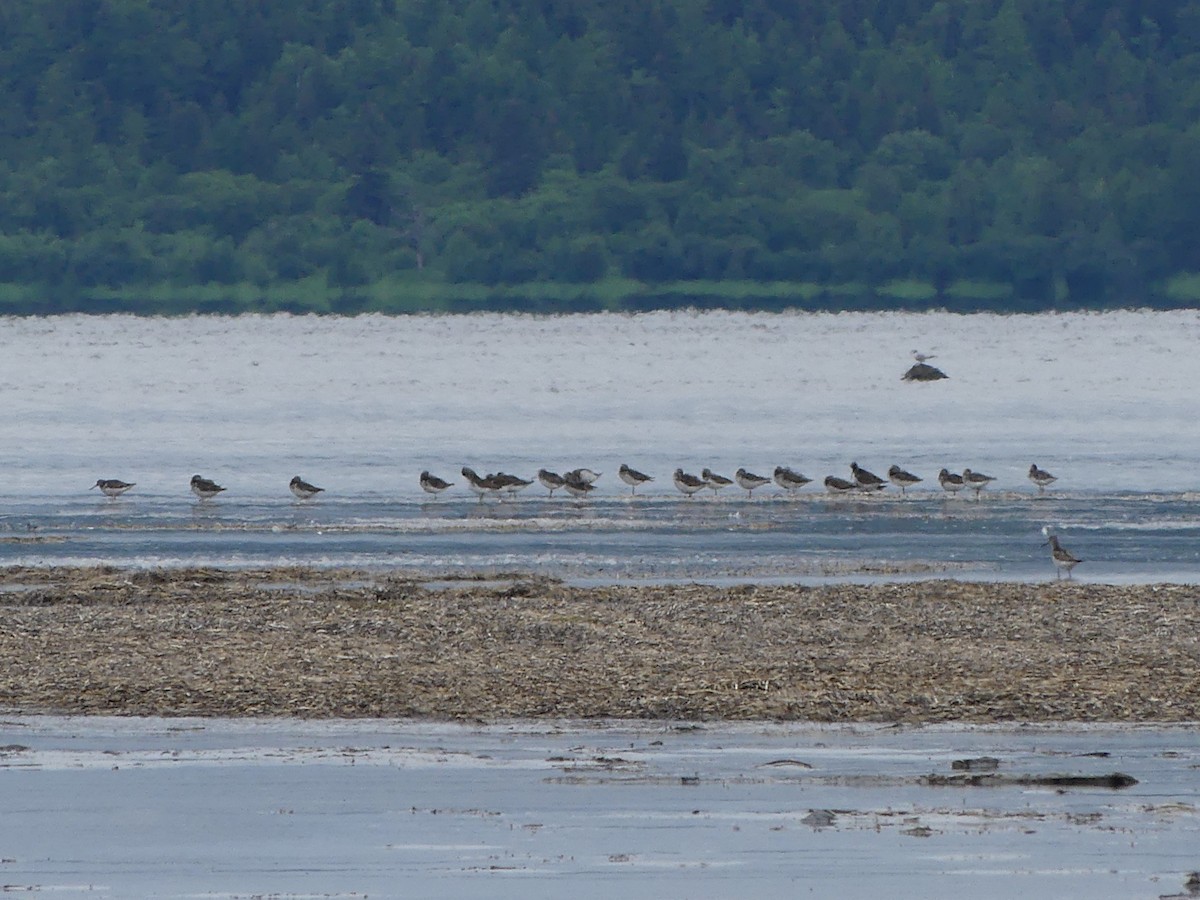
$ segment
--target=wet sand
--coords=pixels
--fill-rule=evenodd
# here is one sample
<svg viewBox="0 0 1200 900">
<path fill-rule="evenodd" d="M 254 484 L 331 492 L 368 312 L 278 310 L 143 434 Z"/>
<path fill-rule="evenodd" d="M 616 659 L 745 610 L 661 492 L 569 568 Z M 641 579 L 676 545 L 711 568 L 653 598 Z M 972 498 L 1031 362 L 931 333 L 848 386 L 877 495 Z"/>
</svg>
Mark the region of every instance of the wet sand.
<svg viewBox="0 0 1200 900">
<path fill-rule="evenodd" d="M 793 898 L 799 895 L 869 900 L 887 897 L 990 900 L 1194 898 L 1200 838 L 1196 727 L 1121 725 L 908 727 L 782 723 L 581 722 L 548 719 L 484 725 L 421 721 L 7 716 L 0 720 L 0 765 L 7 815 L 0 819 L 0 879 L 6 892 L 98 897 L 215 898 L 409 897 L 501 900 L 568 895 L 577 898 Z M 1039 775 L 1108 776 L 1128 772 L 1128 787 L 1031 787 Z M 966 762 L 988 757 L 1003 780 L 979 787 L 945 782 Z"/>
<path fill-rule="evenodd" d="M 255 571 L 24 568 L 0 570 L 0 708 L 7 712 L 182 716 L 414 717 L 435 719 L 582 718 L 863 722 L 1178 722 L 1200 720 L 1200 590 L 1197 586 L 975 583 L 948 580 L 891 584 L 804 586 L 629 585 L 582 587 L 518 575 L 434 584 L 418 579 L 346 570 L 272 569 Z"/>
</svg>

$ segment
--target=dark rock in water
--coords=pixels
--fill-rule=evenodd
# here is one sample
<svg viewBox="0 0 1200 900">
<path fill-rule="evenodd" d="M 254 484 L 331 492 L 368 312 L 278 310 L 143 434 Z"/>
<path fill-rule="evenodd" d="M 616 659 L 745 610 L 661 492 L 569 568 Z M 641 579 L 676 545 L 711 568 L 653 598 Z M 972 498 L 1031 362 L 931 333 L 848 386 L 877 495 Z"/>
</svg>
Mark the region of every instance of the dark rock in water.
<svg viewBox="0 0 1200 900">
<path fill-rule="evenodd" d="M 919 381 L 924 382 L 949 378 L 946 374 L 936 367 L 923 363 L 916 363 L 906 372 L 902 378 L 905 381 Z"/>
<path fill-rule="evenodd" d="M 977 771 L 993 771 L 999 768 L 1000 762 L 999 758 L 991 757 L 979 757 L 975 758 L 960 759 L 952 761 L 952 769 L 956 770 Z"/>
<path fill-rule="evenodd" d="M 1080 775 L 1060 774 L 1038 775 L 1004 775 L 997 773 L 965 774 L 955 775 L 930 775 L 922 778 L 921 783 L 930 786 L 966 786 L 989 787 L 1036 786 L 1065 788 L 1078 787 L 1098 787 L 1114 789 L 1122 789 L 1138 784 L 1138 780 L 1132 776 L 1118 771 L 1109 774 L 1099 775 Z"/>
</svg>

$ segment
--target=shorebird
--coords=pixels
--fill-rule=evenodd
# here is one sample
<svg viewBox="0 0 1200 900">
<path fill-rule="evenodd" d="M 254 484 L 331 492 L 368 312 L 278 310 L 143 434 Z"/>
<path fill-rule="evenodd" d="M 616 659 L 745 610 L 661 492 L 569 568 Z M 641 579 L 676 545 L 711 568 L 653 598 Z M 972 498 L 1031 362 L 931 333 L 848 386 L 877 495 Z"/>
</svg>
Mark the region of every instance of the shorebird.
<svg viewBox="0 0 1200 900">
<path fill-rule="evenodd" d="M 752 498 L 752 493 L 754 489 L 770 483 L 770 479 L 750 472 L 743 468 L 739 468 L 735 473 L 735 480 L 740 487 L 747 490 L 748 496 Z"/>
<path fill-rule="evenodd" d="M 1047 539 L 1045 543 L 1051 547 L 1051 558 L 1056 567 L 1056 580 L 1060 579 L 1062 571 L 1066 571 L 1068 579 L 1071 579 L 1071 570 L 1083 560 L 1076 557 L 1060 545 L 1059 541 L 1056 535 L 1052 533 L 1048 527 L 1043 527 L 1042 531 Z"/>
<path fill-rule="evenodd" d="M 586 468 L 578 468 L 564 474 L 564 478 L 570 478 L 577 481 L 581 481 L 592 485 L 602 474 Z"/>
<path fill-rule="evenodd" d="M 625 483 L 631 486 L 631 495 L 636 494 L 636 487 L 654 480 L 652 477 L 631 468 L 627 465 L 622 463 L 618 471 L 620 479 Z"/>
<path fill-rule="evenodd" d="M 531 485 L 534 481 L 523 479 L 517 476 L 500 472 L 490 477 L 497 483 L 500 490 L 506 493 L 515 495 Z"/>
<path fill-rule="evenodd" d="M 581 478 L 573 471 L 564 476 L 564 487 L 567 492 L 573 496 L 579 498 L 585 498 L 591 491 L 595 490 L 595 486 L 593 482 Z"/>
<path fill-rule="evenodd" d="M 981 490 L 987 487 L 989 483 L 995 480 L 995 477 L 972 471 L 970 468 L 963 469 L 962 478 L 965 486 L 975 491 L 975 495 L 977 500 L 979 499 Z"/>
<path fill-rule="evenodd" d="M 824 484 L 827 490 L 833 494 L 841 494 L 859 490 L 861 488 L 858 484 L 839 477 L 830 475 L 824 479 Z"/>
<path fill-rule="evenodd" d="M 964 485 L 964 480 L 962 476 L 954 473 L 949 472 L 945 467 L 939 473 L 938 477 L 939 483 L 944 490 L 950 493 L 956 493 L 963 489 Z"/>
<path fill-rule="evenodd" d="M 213 481 L 196 474 L 190 480 L 190 487 L 194 494 L 202 501 L 210 499 L 226 489 L 218 485 Z"/>
<path fill-rule="evenodd" d="M 116 498 L 134 486 L 136 483 L 129 483 L 116 479 L 99 479 L 92 487 L 100 489 L 104 495 L 110 498 Z"/>
<path fill-rule="evenodd" d="M 858 487 L 865 491 L 877 491 L 886 488 L 886 483 L 883 479 L 871 472 L 860 467 L 856 462 L 852 462 L 850 466 L 854 479 Z"/>
<path fill-rule="evenodd" d="M 289 488 L 296 497 L 301 500 L 307 500 L 313 498 L 319 493 L 324 491 L 324 489 L 303 481 L 299 475 L 293 477 L 289 483 Z"/>
<path fill-rule="evenodd" d="M 707 487 L 712 489 L 715 495 L 717 491 L 733 484 L 732 480 L 726 477 L 713 472 L 708 468 L 703 468 L 701 475 Z"/>
<path fill-rule="evenodd" d="M 686 495 L 690 499 L 694 494 L 708 486 L 707 482 L 689 473 L 685 473 L 681 468 L 677 468 L 673 474 L 673 482 L 677 489 Z"/>
<path fill-rule="evenodd" d="M 907 471 L 902 469 L 897 465 L 891 465 L 888 471 L 888 478 L 892 483 L 901 488 L 903 496 L 907 488 L 921 482 L 923 479 Z"/>
<path fill-rule="evenodd" d="M 537 473 L 537 478 L 540 483 L 549 490 L 549 496 L 553 497 L 554 490 L 564 487 L 565 479 L 557 473 L 544 469 L 539 469 Z"/>
<path fill-rule="evenodd" d="M 911 351 L 911 355 L 917 363 L 924 363 L 930 359 L 936 358 L 936 356 L 932 354 L 927 354 L 921 353 L 915 349 Z"/>
<path fill-rule="evenodd" d="M 789 493 L 789 494 L 802 488 L 813 480 L 787 467 L 781 466 L 777 466 L 774 471 L 773 476 L 774 482 Z"/>
<path fill-rule="evenodd" d="M 1044 493 L 1046 487 L 1058 479 L 1046 470 L 1041 469 L 1035 464 L 1031 464 L 1028 474 L 1028 478 L 1038 487 L 1040 493 Z"/>
<path fill-rule="evenodd" d="M 485 495 L 498 493 L 502 486 L 496 478 L 491 475 L 484 477 L 479 476 L 471 467 L 463 466 L 460 473 L 466 478 L 470 487 L 479 497 L 479 502 L 482 502 Z"/>
<path fill-rule="evenodd" d="M 424 491 L 435 496 L 448 489 L 452 484 L 432 474 L 428 470 L 421 472 L 420 479 L 420 485 Z"/>
</svg>

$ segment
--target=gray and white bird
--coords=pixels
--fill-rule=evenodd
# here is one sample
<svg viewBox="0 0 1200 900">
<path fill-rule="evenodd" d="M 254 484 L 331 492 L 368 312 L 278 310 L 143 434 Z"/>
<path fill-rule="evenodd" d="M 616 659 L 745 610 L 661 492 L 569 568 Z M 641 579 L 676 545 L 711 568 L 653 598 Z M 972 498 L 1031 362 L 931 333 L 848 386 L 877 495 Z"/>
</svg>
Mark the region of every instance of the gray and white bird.
<svg viewBox="0 0 1200 900">
<path fill-rule="evenodd" d="M 435 496 L 450 488 L 453 484 L 437 476 L 433 475 L 427 470 L 421 472 L 419 480 L 420 485 L 425 492 Z"/>
<path fill-rule="evenodd" d="M 673 474 L 673 482 L 677 489 L 684 494 L 690 499 L 698 492 L 708 487 L 708 485 L 706 481 L 682 470 L 682 468 L 677 468 Z"/>
<path fill-rule="evenodd" d="M 732 484 L 733 480 L 714 472 L 707 467 L 702 470 L 701 476 L 705 482 L 707 487 L 713 490 L 715 496 L 716 492 Z"/>
<path fill-rule="evenodd" d="M 649 476 L 622 463 L 619 468 L 618 473 L 620 478 L 623 482 L 631 487 L 631 495 L 636 494 L 636 488 L 646 483 L 654 480 L 653 477 Z"/>
<path fill-rule="evenodd" d="M 213 481 L 196 474 L 190 480 L 190 487 L 193 493 L 202 501 L 208 500 L 216 496 L 217 494 L 226 490 L 224 487 L 220 486 Z"/>
<path fill-rule="evenodd" d="M 887 483 L 881 478 L 875 474 L 859 466 L 856 462 L 852 462 L 850 466 L 854 480 L 859 488 L 865 491 L 876 491 L 884 489 Z"/>
<path fill-rule="evenodd" d="M 603 474 L 584 467 L 574 469 L 564 474 L 564 478 L 569 478 L 573 480 L 593 484 Z"/>
<path fill-rule="evenodd" d="M 1035 464 L 1031 464 L 1028 474 L 1028 478 L 1038 487 L 1040 493 L 1044 493 L 1046 487 L 1057 480 L 1057 477 L 1045 470 L 1040 468 Z"/>
<path fill-rule="evenodd" d="M 996 479 L 992 476 L 973 471 L 968 468 L 964 468 L 962 475 L 962 479 L 965 487 L 969 488 L 975 491 L 976 500 L 980 500 L 980 492 Z"/>
<path fill-rule="evenodd" d="M 324 491 L 324 489 L 311 484 L 305 481 L 298 475 L 293 477 L 289 483 L 289 489 L 299 500 L 308 500 L 313 498 L 319 493 Z"/>
<path fill-rule="evenodd" d="M 549 492 L 549 496 L 553 496 L 554 491 L 564 487 L 565 483 L 565 479 L 557 473 L 543 468 L 538 470 L 537 477 L 542 486 L 547 488 Z"/>
<path fill-rule="evenodd" d="M 578 498 L 586 498 L 588 494 L 596 489 L 593 481 L 580 477 L 577 471 L 570 471 L 563 477 L 565 490 L 572 496 Z"/>
<path fill-rule="evenodd" d="M 750 472 L 743 468 L 739 468 L 735 473 L 735 479 L 738 485 L 748 491 L 748 497 L 752 498 L 754 489 L 758 488 L 770 483 L 770 479 Z"/>
<path fill-rule="evenodd" d="M 492 477 L 499 486 L 500 491 L 512 495 L 518 493 L 531 485 L 534 481 L 521 478 L 517 476 L 501 472 L 498 472 Z"/>
<path fill-rule="evenodd" d="M 479 497 L 481 504 L 485 496 L 497 494 L 503 485 L 494 475 L 480 476 L 471 467 L 463 466 L 460 473 L 466 478 L 469 486 Z"/>
<path fill-rule="evenodd" d="M 118 479 L 98 479 L 92 488 L 99 488 L 104 495 L 110 498 L 115 498 L 126 492 L 136 484 L 134 483 L 128 483 Z"/>
<path fill-rule="evenodd" d="M 1070 579 L 1072 569 L 1083 561 L 1061 546 L 1057 536 L 1047 527 L 1043 527 L 1042 532 L 1047 539 L 1045 543 L 1051 547 L 1051 558 L 1056 568 L 1056 580 L 1060 579 L 1063 571 L 1067 573 L 1068 580 Z"/>
<path fill-rule="evenodd" d="M 811 482 L 813 480 L 787 466 L 777 466 L 773 473 L 773 479 L 775 483 L 789 493 L 795 492 Z"/>
<path fill-rule="evenodd" d="M 955 473 L 951 473 L 944 467 L 939 473 L 938 478 L 939 484 L 945 491 L 955 494 L 962 490 L 964 486 L 964 480 L 962 476 Z"/>
<path fill-rule="evenodd" d="M 843 494 L 860 490 L 860 485 L 856 483 L 836 476 L 831 475 L 824 478 L 824 484 L 827 490 L 832 494 Z"/>
<path fill-rule="evenodd" d="M 901 468 L 897 465 L 891 465 L 888 471 L 888 477 L 890 481 L 901 489 L 903 496 L 906 492 L 906 489 L 923 481 L 923 479 Z"/>
</svg>

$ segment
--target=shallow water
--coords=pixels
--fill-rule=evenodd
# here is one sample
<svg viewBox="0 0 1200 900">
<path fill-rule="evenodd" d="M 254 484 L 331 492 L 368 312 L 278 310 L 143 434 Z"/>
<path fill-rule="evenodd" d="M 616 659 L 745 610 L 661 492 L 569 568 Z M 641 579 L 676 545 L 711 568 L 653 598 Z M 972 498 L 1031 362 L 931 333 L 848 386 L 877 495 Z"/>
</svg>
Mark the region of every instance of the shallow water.
<svg viewBox="0 0 1200 900">
<path fill-rule="evenodd" d="M 1200 313 L 1178 311 L 1058 315 L 656 313 L 636 316 L 267 317 L 147 319 L 119 316 L 0 320 L 0 387 L 9 415 L 0 420 L 0 458 L 6 477 L 0 509 L 0 564 L 259 565 L 300 563 L 410 569 L 430 574 L 522 570 L 596 584 L 623 579 L 804 581 L 928 577 L 1031 579 L 1053 577 L 1040 529 L 1051 525 L 1083 563 L 1075 577 L 1106 582 L 1200 581 L 1200 353 Z M 537 483 L 515 498 L 477 502 L 457 473 L 463 465 L 533 478 L 537 469 L 588 466 L 603 473 L 587 502 L 547 494 Z M 685 501 L 670 483 L 673 469 L 771 472 L 776 465 L 791 465 L 815 480 L 791 501 L 771 484 L 750 500 L 735 487 Z M 819 485 L 825 474 L 847 477 L 851 460 L 881 474 L 894 462 L 926 478 L 909 496 L 830 498 Z M 997 478 L 979 500 L 946 497 L 935 481 L 941 467 L 985 471 Z M 932 384 L 902 383 L 912 347 L 933 354 L 950 379 Z M 186 486 L 196 471 L 229 488 L 216 501 L 199 503 Z M 313 503 L 295 503 L 285 485 L 295 473 L 328 489 Z M 126 497 L 110 502 L 88 487 L 102 476 L 138 482 Z M 622 461 L 656 477 L 633 498 L 615 474 Z M 430 499 L 417 485 L 422 468 L 457 482 L 443 498 Z M 1044 497 L 1024 477 L 1032 461 L 1060 476 Z"/>
<path fill-rule="evenodd" d="M 953 727 L 910 728 L 762 724 L 516 722 L 483 726 L 372 720 L 360 722 L 9 717 L 0 723 L 0 776 L 7 813 L 0 820 L 0 878 L 6 890 L 109 897 L 525 897 L 570 894 L 580 897 L 793 897 L 799 894 L 842 897 L 1117 898 L 1179 894 L 1200 846 L 1200 757 L 1195 726 Z M 1002 775 L 1127 773 L 1139 781 L 1130 788 L 932 787 L 922 776 L 952 773 L 955 759 L 997 757 Z"/>
</svg>

